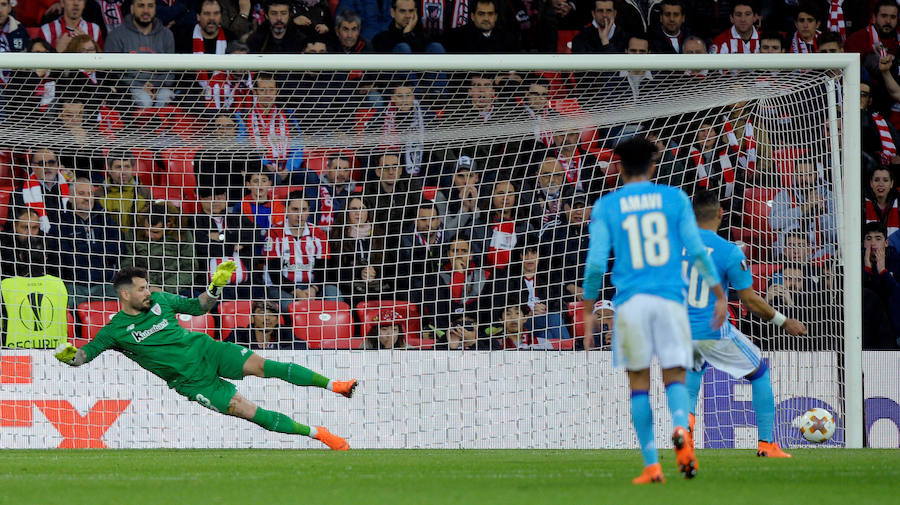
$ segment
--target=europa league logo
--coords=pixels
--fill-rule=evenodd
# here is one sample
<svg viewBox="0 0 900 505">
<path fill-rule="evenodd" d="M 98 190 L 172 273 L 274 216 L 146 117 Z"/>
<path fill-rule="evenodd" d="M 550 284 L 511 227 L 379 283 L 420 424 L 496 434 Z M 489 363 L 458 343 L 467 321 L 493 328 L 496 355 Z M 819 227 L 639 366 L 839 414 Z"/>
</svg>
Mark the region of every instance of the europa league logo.
<svg viewBox="0 0 900 505">
<path fill-rule="evenodd" d="M 33 292 L 28 295 L 26 299 L 21 302 L 19 306 L 19 317 L 21 322 L 26 325 L 31 322 L 33 331 L 37 332 L 47 330 L 52 323 L 54 308 L 51 297 L 45 297 L 43 293 Z"/>
</svg>

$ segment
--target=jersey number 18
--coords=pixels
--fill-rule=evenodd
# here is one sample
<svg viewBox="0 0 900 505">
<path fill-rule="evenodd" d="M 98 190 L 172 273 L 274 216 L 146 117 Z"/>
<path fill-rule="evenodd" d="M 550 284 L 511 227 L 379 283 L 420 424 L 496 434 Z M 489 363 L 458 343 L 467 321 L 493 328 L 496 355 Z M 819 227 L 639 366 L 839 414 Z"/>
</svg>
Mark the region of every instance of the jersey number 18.
<svg viewBox="0 0 900 505">
<path fill-rule="evenodd" d="M 670 257 L 670 246 L 668 238 L 668 229 L 666 217 L 662 212 L 650 212 L 640 216 L 633 214 L 622 221 L 622 228 L 627 232 L 628 236 L 632 266 L 635 269 L 642 269 L 645 265 L 654 266 L 661 266 L 667 263 Z"/>
</svg>

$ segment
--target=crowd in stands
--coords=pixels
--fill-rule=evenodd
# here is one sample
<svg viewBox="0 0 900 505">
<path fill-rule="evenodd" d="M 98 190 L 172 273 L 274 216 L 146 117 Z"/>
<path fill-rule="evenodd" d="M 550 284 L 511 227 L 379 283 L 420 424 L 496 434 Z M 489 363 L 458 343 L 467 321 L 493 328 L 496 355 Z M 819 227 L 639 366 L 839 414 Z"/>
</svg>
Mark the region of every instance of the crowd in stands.
<svg viewBox="0 0 900 505">
<path fill-rule="evenodd" d="M 832 349 L 843 330 L 835 197 L 828 156 L 813 156 L 751 121 L 746 102 L 639 124 L 596 129 L 592 136 L 579 129 L 553 130 L 566 111 L 559 103 L 578 103 L 586 92 L 634 101 L 673 74 L 622 71 L 589 80 L 574 74 L 538 72 L 462 73 L 282 72 L 61 71 L 36 69 L 1 72 L 7 91 L 0 95 L 3 128 L 39 128 L 63 134 L 65 143 L 8 147 L 0 156 L 9 173 L 0 183 L 9 197 L 0 262 L 1 277 L 55 275 L 65 280 L 78 326 L 83 303 L 116 297 L 107 283 L 120 266 L 146 267 L 153 288 L 193 296 L 203 291 L 218 263 L 231 259 L 239 265 L 223 298 L 251 303 L 246 327 L 215 335 L 253 348 L 306 348 L 296 332 L 296 302 L 324 301 L 351 307 L 361 347 L 370 348 L 521 349 L 606 347 L 612 305 L 599 302 L 595 311 L 607 323 L 601 335 L 579 335 L 578 326 L 591 204 L 619 184 L 612 149 L 617 140 L 639 132 L 658 142 L 657 181 L 692 190 L 698 186 L 718 190 L 728 215 L 721 233 L 744 242 L 765 296 L 777 309 L 810 325 L 812 339 L 794 343 L 747 316 L 745 332 L 763 339 L 763 348 Z M 894 1 L 588 0 L 267 0 L 0 0 L 0 51 L 233 54 L 496 53 L 859 53 L 865 67 L 861 96 L 865 200 L 864 337 L 868 348 L 900 347 L 900 234 L 896 178 L 900 91 L 897 81 L 898 7 Z M 334 148 L 314 156 L 296 141 L 312 125 L 320 132 L 353 132 L 385 139 L 366 153 Z M 483 129 L 506 121 L 528 124 L 528 134 L 514 138 L 434 142 L 425 135 L 439 124 Z M 179 150 L 173 139 L 197 133 L 216 142 L 215 149 Z M 96 149 L 105 139 L 119 143 L 132 134 L 142 149 Z M 752 226 L 746 211 L 759 198 L 771 209 Z M 787 175 L 772 165 L 778 151 L 794 153 Z M 680 72 L 679 79 L 715 78 L 705 72 Z M 587 298 L 611 299 L 609 289 Z"/>
</svg>

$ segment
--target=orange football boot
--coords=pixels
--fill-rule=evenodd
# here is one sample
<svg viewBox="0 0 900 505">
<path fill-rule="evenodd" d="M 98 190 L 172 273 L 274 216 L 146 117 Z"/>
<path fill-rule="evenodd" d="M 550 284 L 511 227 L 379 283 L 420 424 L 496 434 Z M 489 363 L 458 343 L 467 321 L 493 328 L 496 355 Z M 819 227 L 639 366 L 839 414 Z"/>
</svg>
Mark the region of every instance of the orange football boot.
<svg viewBox="0 0 900 505">
<path fill-rule="evenodd" d="M 641 475 L 633 479 L 631 483 L 636 484 L 665 483 L 665 480 L 660 463 L 655 463 L 645 467 Z"/>
<path fill-rule="evenodd" d="M 690 432 L 681 426 L 675 428 L 672 437 L 674 448 L 676 455 L 676 462 L 679 469 L 686 479 L 690 479 L 696 476 L 699 465 L 694 453 L 693 445 Z"/>
<path fill-rule="evenodd" d="M 792 458 L 792 455 L 783 451 L 777 443 L 770 442 L 758 441 L 757 457 L 780 458 Z"/>
<path fill-rule="evenodd" d="M 351 398 L 354 394 L 355 390 L 359 384 L 358 380 L 353 379 L 346 381 L 332 381 L 332 388 L 333 392 L 343 395 L 347 398 Z"/>
<path fill-rule="evenodd" d="M 320 427 L 316 427 L 317 432 L 314 438 L 326 444 L 330 449 L 338 451 L 344 451 L 349 450 L 349 443 L 344 439 L 331 433 L 324 427 Z"/>
</svg>

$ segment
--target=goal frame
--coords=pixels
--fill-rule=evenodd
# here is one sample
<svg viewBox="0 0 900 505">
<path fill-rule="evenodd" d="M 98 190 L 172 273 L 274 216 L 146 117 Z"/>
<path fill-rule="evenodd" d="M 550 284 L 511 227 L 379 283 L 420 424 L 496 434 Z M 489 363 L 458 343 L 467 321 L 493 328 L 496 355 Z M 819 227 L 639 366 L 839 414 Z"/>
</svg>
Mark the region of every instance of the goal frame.
<svg viewBox="0 0 900 505">
<path fill-rule="evenodd" d="M 842 97 L 858 97 L 860 82 L 860 61 L 857 54 L 812 54 L 801 57 L 786 54 L 722 55 L 569 55 L 547 54 L 451 55 L 283 55 L 104 54 L 49 54 L 5 53 L 0 56 L 0 68 L 13 69 L 48 68 L 67 70 L 89 68 L 101 70 L 129 69 L 178 70 L 271 70 L 350 71 L 362 68 L 377 70 L 401 70 L 413 68 L 425 71 L 521 70 L 528 69 L 555 71 L 684 70 L 813 70 L 836 69 L 842 72 Z M 834 159 L 835 187 L 838 210 L 838 234 L 844 266 L 844 281 L 845 424 L 845 448 L 861 448 L 863 444 L 862 323 L 861 251 L 857 245 L 861 231 L 860 219 L 861 169 L 860 110 L 855 105 L 837 110 L 836 81 L 831 80 L 827 89 L 828 113 L 832 151 L 839 154 Z"/>
</svg>

